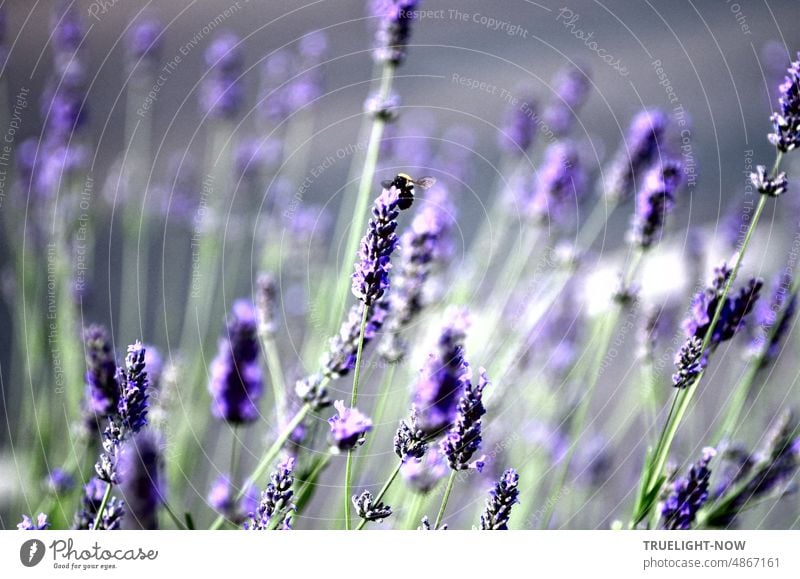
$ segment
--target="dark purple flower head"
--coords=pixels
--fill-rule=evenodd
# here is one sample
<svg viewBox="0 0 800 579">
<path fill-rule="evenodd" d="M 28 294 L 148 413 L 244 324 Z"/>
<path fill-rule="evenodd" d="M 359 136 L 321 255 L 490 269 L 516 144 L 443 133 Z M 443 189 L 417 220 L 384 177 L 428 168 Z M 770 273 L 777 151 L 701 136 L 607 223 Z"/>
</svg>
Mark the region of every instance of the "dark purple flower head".
<svg viewBox="0 0 800 579">
<path fill-rule="evenodd" d="M 147 18 L 136 24 L 130 31 L 127 40 L 129 54 L 134 61 L 145 60 L 152 62 L 157 61 L 161 48 L 161 37 L 163 30 L 163 26 L 157 19 L 151 18 Z"/>
<path fill-rule="evenodd" d="M 54 468 L 45 479 L 45 485 L 48 491 L 56 495 L 67 493 L 72 489 L 75 483 L 74 478 L 69 472 L 61 468 Z"/>
<path fill-rule="evenodd" d="M 771 178 L 768 173 L 766 167 L 762 165 L 757 165 L 756 172 L 750 173 L 750 181 L 759 193 L 772 197 L 777 197 L 785 193 L 788 189 L 788 180 L 785 172 L 778 173 L 775 178 Z"/>
<path fill-rule="evenodd" d="M 407 45 L 411 34 L 411 26 L 416 17 L 416 11 L 420 0 L 370 0 L 368 11 L 372 17 L 377 19 L 377 29 L 375 36 L 373 56 L 377 62 L 390 64 L 396 66 L 402 64 L 406 56 Z"/>
<path fill-rule="evenodd" d="M 209 70 L 200 93 L 202 106 L 210 117 L 225 119 L 232 119 L 238 114 L 245 96 L 240 77 L 244 61 L 244 56 L 239 38 L 231 33 L 224 33 L 215 38 L 206 51 L 205 58 Z"/>
<path fill-rule="evenodd" d="M 117 412 L 122 428 L 132 434 L 138 433 L 147 423 L 149 383 L 145 360 L 145 347 L 138 341 L 129 346 L 124 369 L 119 369 L 117 380 L 120 385 L 120 395 Z"/>
<path fill-rule="evenodd" d="M 415 387 L 413 403 L 418 413 L 418 427 L 427 436 L 439 433 L 452 424 L 455 418 L 458 401 L 463 392 L 468 373 L 468 366 L 464 359 L 463 346 L 469 321 L 464 311 L 454 311 L 439 336 L 436 352 L 430 355 L 420 373 L 419 379 Z"/>
<path fill-rule="evenodd" d="M 249 423 L 255 421 L 259 414 L 258 405 L 263 392 L 263 383 L 262 372 L 258 357 L 260 349 L 258 340 L 256 308 L 249 300 L 241 299 L 234 302 L 226 326 L 226 335 L 219 340 L 217 355 L 211 363 L 208 389 L 212 398 L 211 409 L 214 417 L 235 424 Z"/>
<path fill-rule="evenodd" d="M 98 325 L 92 325 L 84 331 L 85 354 L 87 370 L 85 376 L 89 410 L 99 416 L 104 417 L 116 411 L 120 390 L 116 377 L 117 366 L 110 338 L 105 328 Z"/>
<path fill-rule="evenodd" d="M 549 146 L 546 152 L 544 166 L 536 175 L 533 195 L 528 206 L 528 211 L 532 218 L 538 222 L 562 223 L 569 210 L 577 211 L 578 206 L 584 195 L 586 186 L 586 176 L 580 162 L 580 156 L 576 147 L 569 140 L 555 143 Z"/>
<path fill-rule="evenodd" d="M 633 195 L 637 177 L 658 155 L 663 137 L 668 125 L 668 118 L 661 110 L 644 110 L 637 114 L 631 122 L 624 145 L 620 149 L 615 156 L 605 178 L 605 194 L 608 199 L 615 202 L 621 202 Z"/>
<path fill-rule="evenodd" d="M 367 521 L 374 522 L 380 522 L 392 515 L 392 510 L 390 506 L 386 505 L 380 501 L 375 501 L 370 490 L 365 490 L 359 495 L 353 495 L 352 500 L 357 516 Z"/>
<path fill-rule="evenodd" d="M 753 308 L 757 302 L 762 284 L 762 280 L 758 278 L 751 278 L 746 285 L 733 295 L 728 295 L 722 305 L 719 317 L 713 333 L 708 343 L 712 348 L 723 342 L 731 339 L 744 325 L 744 318 Z M 690 317 L 684 321 L 683 326 L 687 336 L 694 336 L 700 339 L 705 340 L 716 310 L 719 306 L 719 302 L 732 271 L 724 262 L 720 267 L 715 268 L 714 278 L 709 286 L 697 294 L 693 299 Z"/>
<path fill-rule="evenodd" d="M 563 136 L 570 132 L 575 122 L 577 114 L 586 101 L 589 93 L 591 77 L 580 68 L 570 67 L 560 70 L 555 80 L 555 93 L 544 112 L 544 122 L 556 136 Z"/>
<path fill-rule="evenodd" d="M 519 476 L 513 468 L 508 468 L 490 492 L 490 496 L 486 502 L 486 508 L 480 519 L 480 530 L 508 530 L 508 523 L 513 505 L 518 504 L 519 488 Z"/>
<path fill-rule="evenodd" d="M 144 430 L 126 441 L 121 448 L 117 469 L 120 483 L 120 491 L 127 506 L 128 516 L 123 523 L 129 528 L 154 529 L 158 527 L 157 510 L 164 501 L 164 489 L 161 438 L 156 431 Z"/>
<path fill-rule="evenodd" d="M 72 529 L 81 530 L 86 530 L 91 529 L 93 523 L 105 492 L 106 484 L 97 477 L 92 477 L 87 484 L 84 485 L 83 494 L 81 498 L 81 506 L 77 511 L 72 525 Z"/>
<path fill-rule="evenodd" d="M 457 471 L 474 468 L 480 471 L 484 465 L 483 456 L 472 463 L 468 462 L 478 450 L 482 442 L 481 427 L 482 416 L 486 413 L 482 400 L 484 390 L 489 383 L 485 369 L 479 368 L 479 381 L 473 384 L 471 371 L 467 371 L 464 377 L 464 391 L 458 403 L 458 409 L 454 424 L 445 436 L 441 443 L 442 451 L 447 458 L 450 468 Z"/>
<path fill-rule="evenodd" d="M 338 414 L 328 419 L 331 430 L 332 451 L 337 453 L 346 452 L 355 448 L 363 444 L 366 433 L 372 430 L 372 421 L 357 409 L 353 408 L 345 407 L 344 402 L 340 400 L 333 403 Z"/>
<path fill-rule="evenodd" d="M 662 517 L 660 525 L 662 529 L 673 530 L 687 530 L 691 528 L 697 513 L 709 497 L 709 481 L 711 472 L 708 468 L 710 460 L 715 456 L 716 452 L 713 448 L 705 448 L 701 459 L 691 467 L 686 478 L 679 479 L 673 483 L 671 492 L 664 503 L 661 513 Z"/>
<path fill-rule="evenodd" d="M 629 238 L 631 242 L 643 249 L 652 247 L 659 240 L 666 217 L 673 209 L 675 201 L 675 195 L 681 183 L 681 163 L 667 160 L 662 163 L 657 163 L 645 174 L 644 181 L 637 195 L 636 206 Z"/>
<path fill-rule="evenodd" d="M 416 408 L 412 408 L 411 414 L 409 420 L 402 420 L 394 438 L 394 446 L 395 454 L 400 458 L 403 463 L 414 460 L 418 461 L 424 456 L 427 451 L 428 446 L 425 435 L 419 428 L 418 423 L 418 415 Z"/>
<path fill-rule="evenodd" d="M 698 336 L 690 335 L 686 340 L 684 344 L 676 355 L 675 362 L 676 372 L 672 377 L 673 385 L 677 388 L 681 389 L 690 387 L 694 384 L 700 374 L 704 370 L 706 363 L 706 359 L 703 355 L 702 341 Z"/>
<path fill-rule="evenodd" d="M 294 494 L 292 487 L 294 479 L 293 474 L 295 463 L 294 458 L 287 458 L 280 463 L 270 477 L 270 481 L 261 496 L 260 501 L 255 511 L 249 514 L 249 520 L 244 523 L 244 529 L 249 530 L 267 530 L 274 526 L 281 525 L 281 529 L 290 529 L 291 516 L 295 509 L 293 501 Z"/>
<path fill-rule="evenodd" d="M 499 137 L 499 144 L 503 150 L 512 155 L 519 156 L 523 155 L 529 150 L 533 143 L 536 135 L 539 118 L 537 114 L 537 106 L 536 101 L 532 96 L 528 95 L 519 99 L 519 103 L 506 110 L 502 131 Z"/>
<path fill-rule="evenodd" d="M 777 147 L 779 151 L 785 153 L 795 149 L 800 145 L 800 53 L 797 60 L 791 63 L 784 81 L 780 86 L 779 111 L 772 114 L 771 119 L 773 124 L 774 132 L 768 135 L 770 143 Z"/>
<path fill-rule="evenodd" d="M 44 513 L 39 513 L 35 521 L 29 515 L 22 515 L 22 521 L 17 524 L 17 530 L 45 530 L 49 528 L 50 524 L 48 521 L 48 516 Z"/>
<path fill-rule="evenodd" d="M 390 260 L 399 240 L 396 234 L 397 218 L 401 209 L 405 209 L 410 205 L 403 191 L 393 184 L 387 188 L 384 188 L 374 203 L 367 233 L 361 240 L 355 271 L 352 276 L 352 293 L 367 306 L 373 305 L 389 289 L 389 271 L 391 267 Z"/>
</svg>

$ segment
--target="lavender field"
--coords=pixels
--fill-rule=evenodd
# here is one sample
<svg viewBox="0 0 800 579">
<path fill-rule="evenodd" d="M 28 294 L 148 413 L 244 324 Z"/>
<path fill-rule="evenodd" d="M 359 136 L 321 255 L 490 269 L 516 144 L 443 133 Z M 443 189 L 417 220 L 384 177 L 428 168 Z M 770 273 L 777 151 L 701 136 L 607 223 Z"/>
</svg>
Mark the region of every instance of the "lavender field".
<svg viewBox="0 0 800 579">
<path fill-rule="evenodd" d="M 346 0 L 337 2 L 0 0 L 0 529 L 440 530 L 601 529 L 800 529 L 800 400 L 797 315 L 800 242 L 800 8 L 794 0 L 698 3 L 689 1 L 541 1 Z"/>
</svg>

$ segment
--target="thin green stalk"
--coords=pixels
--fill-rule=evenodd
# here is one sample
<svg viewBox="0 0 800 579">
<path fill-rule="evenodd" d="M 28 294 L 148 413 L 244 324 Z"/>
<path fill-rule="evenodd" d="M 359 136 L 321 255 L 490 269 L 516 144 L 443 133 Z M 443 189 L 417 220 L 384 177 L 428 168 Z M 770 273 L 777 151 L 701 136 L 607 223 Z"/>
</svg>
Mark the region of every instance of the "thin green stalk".
<svg viewBox="0 0 800 579">
<path fill-rule="evenodd" d="M 249 487 L 261 479 L 272 464 L 280 451 L 294 430 L 299 425 L 310 410 L 309 404 L 304 404 L 275 441 L 266 452 L 252 473 L 246 480 L 235 497 L 235 502 L 238 502 L 244 495 Z M 222 527 L 225 521 L 225 517 L 221 515 L 214 520 L 209 530 L 216 530 Z"/>
<path fill-rule="evenodd" d="M 285 396 L 286 388 L 284 382 L 284 376 L 275 341 L 271 336 L 264 336 L 262 339 L 262 344 L 265 354 L 267 369 L 269 373 L 272 387 L 275 406 L 277 415 L 279 422 L 282 421 L 283 415 L 285 408 Z"/>
<path fill-rule="evenodd" d="M 423 504 L 426 498 L 426 495 L 419 493 L 414 493 L 403 523 L 401 528 L 406 529 L 413 530 L 417 528 L 420 518 L 420 514 L 422 510 Z"/>
<path fill-rule="evenodd" d="M 174 512 L 169 505 L 167 501 L 163 501 L 162 505 L 164 509 L 172 520 L 178 530 L 186 530 L 189 528 L 180 519 Z"/>
<path fill-rule="evenodd" d="M 231 485 L 235 487 L 236 483 L 236 475 L 238 467 L 241 446 L 238 443 L 238 433 L 237 428 L 235 425 L 231 431 L 231 452 L 229 470 Z"/>
<path fill-rule="evenodd" d="M 381 425 L 390 396 L 392 383 L 393 383 L 397 365 L 392 363 L 383 376 L 379 388 L 379 394 L 378 401 L 372 416 L 374 426 Z M 376 437 L 372 436 L 366 442 L 361 453 L 361 460 L 359 460 L 359 466 L 369 456 L 370 450 Z"/>
<path fill-rule="evenodd" d="M 363 350 L 364 336 L 369 310 L 369 306 L 365 303 L 364 305 L 360 327 L 356 359 L 355 364 L 351 398 L 351 407 L 355 408 L 357 401 L 360 372 Z M 352 449 L 349 449 L 347 454 L 345 474 L 344 495 L 345 508 L 344 512 L 345 520 L 345 529 L 350 531 L 350 500 L 353 454 Z"/>
<path fill-rule="evenodd" d="M 443 499 L 434 524 L 433 530 L 438 530 L 443 519 L 447 504 L 454 485 L 455 479 L 457 473 L 455 470 L 451 470 L 450 476 L 449 476 Z"/>
<path fill-rule="evenodd" d="M 106 507 L 111 495 L 112 490 L 112 486 L 110 483 L 106 483 L 106 488 L 102 499 L 99 507 L 96 512 L 95 519 L 92 526 L 92 530 L 97 530 L 99 527 L 102 518 L 103 512 Z"/>
<path fill-rule="evenodd" d="M 395 480 L 401 469 L 403 463 L 404 462 L 400 461 L 395 468 L 390 476 L 385 483 L 382 488 L 376 496 L 374 500 L 375 504 L 379 503 Z M 357 525 L 356 530 L 362 530 L 368 520 L 362 519 L 358 526 Z"/>
</svg>

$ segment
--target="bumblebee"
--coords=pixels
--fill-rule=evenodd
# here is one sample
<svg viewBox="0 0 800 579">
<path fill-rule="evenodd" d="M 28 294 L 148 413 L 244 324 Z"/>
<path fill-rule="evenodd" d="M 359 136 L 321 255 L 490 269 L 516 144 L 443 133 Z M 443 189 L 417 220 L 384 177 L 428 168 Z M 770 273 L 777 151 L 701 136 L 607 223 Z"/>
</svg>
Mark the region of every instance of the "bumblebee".
<svg viewBox="0 0 800 579">
<path fill-rule="evenodd" d="M 434 185 L 436 181 L 434 177 L 422 177 L 416 180 L 404 173 L 400 173 L 392 180 L 386 180 L 381 183 L 383 187 L 387 189 L 393 187 L 397 188 L 400 191 L 398 205 L 400 209 L 407 209 L 413 204 L 415 187 L 419 187 L 422 191 L 428 189 Z"/>
</svg>

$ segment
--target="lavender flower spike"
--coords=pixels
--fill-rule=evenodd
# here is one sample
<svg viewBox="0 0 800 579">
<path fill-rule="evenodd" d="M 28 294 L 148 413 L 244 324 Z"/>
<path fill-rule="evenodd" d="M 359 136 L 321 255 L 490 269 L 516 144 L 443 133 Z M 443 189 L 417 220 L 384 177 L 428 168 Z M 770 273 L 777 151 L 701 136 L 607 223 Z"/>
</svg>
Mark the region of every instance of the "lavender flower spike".
<svg viewBox="0 0 800 579">
<path fill-rule="evenodd" d="M 200 92 L 201 104 L 203 108 L 210 117 L 224 119 L 231 119 L 235 118 L 241 107 L 244 97 L 244 92 L 240 78 L 244 57 L 239 37 L 231 33 L 226 33 L 217 37 L 209 46 L 205 54 L 206 64 L 210 70 Z"/>
<path fill-rule="evenodd" d="M 119 399 L 119 386 L 116 379 L 117 367 L 111 342 L 107 332 L 104 327 L 97 325 L 91 325 L 84 332 L 85 351 L 87 369 L 85 377 L 87 388 L 88 405 L 90 410 L 103 418 L 116 411 L 117 404 Z"/>
<path fill-rule="evenodd" d="M 586 101 L 589 94 L 591 78 L 589 74 L 576 67 L 570 67 L 559 71 L 555 80 L 555 94 L 544 113 L 544 121 L 556 136 L 563 136 L 571 130 L 575 122 L 576 114 Z"/>
<path fill-rule="evenodd" d="M 394 438 L 394 447 L 395 453 L 401 460 L 404 464 L 412 460 L 418 461 L 424 456 L 427 451 L 428 446 L 424 433 L 419 429 L 418 422 L 418 414 L 416 408 L 413 408 L 409 420 L 402 420 Z"/>
<path fill-rule="evenodd" d="M 631 232 L 629 236 L 632 243 L 643 249 L 651 248 L 659 239 L 666 217 L 673 210 L 675 199 L 675 194 L 681 182 L 681 164 L 676 161 L 666 161 L 657 164 L 649 170 L 645 176 L 643 185 L 638 194 Z"/>
<path fill-rule="evenodd" d="M 124 522 L 127 529 L 158 529 L 157 510 L 164 500 L 162 452 L 161 454 L 161 439 L 157 432 L 150 430 L 144 430 L 124 443 L 120 453 L 118 467 L 121 493 L 128 507 L 128 516 Z"/>
<path fill-rule="evenodd" d="M 262 494 L 260 502 L 255 512 L 249 514 L 249 520 L 244 523 L 244 530 L 269 530 L 275 524 L 280 524 L 282 529 L 290 529 L 291 519 L 291 514 L 296 509 L 293 501 L 294 494 L 292 487 L 294 479 L 293 474 L 295 463 L 294 458 L 287 458 L 281 462 L 271 475 L 270 481 Z"/>
<path fill-rule="evenodd" d="M 91 529 L 101 503 L 105 490 L 106 485 L 103 481 L 96 477 L 92 477 L 86 485 L 85 483 L 81 501 L 81 506 L 77 511 L 72 525 L 72 529 L 77 530 L 86 530 Z"/>
<path fill-rule="evenodd" d="M 766 166 L 758 165 L 755 172 L 750 174 L 750 181 L 759 193 L 772 197 L 777 197 L 785 193 L 788 189 L 788 180 L 785 172 L 779 173 L 774 179 L 769 177 Z"/>
<path fill-rule="evenodd" d="M 22 530 L 45 530 L 50 527 L 50 523 L 48 521 L 48 516 L 44 513 L 39 513 L 35 522 L 29 515 L 23 515 L 21 522 L 17 524 L 17 529 Z"/>
<path fill-rule="evenodd" d="M 621 202 L 632 196 L 636 177 L 655 158 L 659 151 L 660 143 L 666 130 L 668 122 L 667 116 L 661 110 L 646 110 L 639 113 L 634 117 L 628 130 L 625 143 L 616 154 L 609 169 L 606 181 L 605 195 L 610 201 Z"/>
<path fill-rule="evenodd" d="M 798 53 L 798 60 L 794 61 L 788 69 L 784 82 L 780 86 L 779 111 L 770 116 L 773 124 L 774 132 L 768 135 L 769 141 L 781 152 L 785 153 L 795 149 L 800 145 L 800 53 Z"/>
<path fill-rule="evenodd" d="M 481 515 L 480 526 L 480 530 L 508 530 L 508 523 L 513 505 L 518 503 L 519 490 L 518 486 L 519 482 L 519 476 L 514 469 L 508 468 L 504 473 L 493 489 L 490 492 L 490 496 L 487 500 L 485 512 Z"/>
<path fill-rule="evenodd" d="M 330 340 L 329 347 L 322 359 L 323 375 L 328 379 L 338 378 L 346 375 L 355 368 L 360 328 L 363 312 L 366 306 L 363 302 L 352 306 L 348 313 L 346 320 L 342 323 L 338 334 Z M 373 340 L 383 326 L 387 316 L 389 307 L 388 299 L 381 299 L 369 310 L 363 338 L 364 347 Z"/>
<path fill-rule="evenodd" d="M 572 143 L 566 141 L 555 143 L 549 146 L 546 152 L 545 163 L 541 172 L 537 175 L 534 193 L 529 204 L 528 211 L 532 218 L 539 223 L 544 223 L 548 221 L 555 223 L 563 222 L 565 215 L 570 208 L 576 208 L 585 192 L 586 176 L 580 165 L 580 157 L 577 149 Z"/>
<path fill-rule="evenodd" d="M 332 416 L 328 421 L 331 428 L 332 452 L 339 453 L 345 453 L 363 444 L 366 433 L 372 430 L 372 421 L 357 409 L 345 407 L 344 402 L 340 400 L 333 404 L 339 415 Z"/>
<path fill-rule="evenodd" d="M 365 490 L 359 495 L 353 495 L 352 501 L 358 516 L 366 521 L 375 522 L 380 522 L 392 515 L 392 508 L 380 501 L 376 502 L 369 490 Z"/>
<path fill-rule="evenodd" d="M 416 19 L 416 10 L 420 0 L 372 0 L 369 7 L 370 15 L 378 19 L 378 28 L 375 34 L 373 58 L 378 62 L 398 66 L 405 60 L 407 44 L 411 34 L 411 22 Z"/>
<path fill-rule="evenodd" d="M 709 461 L 715 456 L 716 452 L 713 448 L 705 448 L 701 459 L 689 469 L 688 476 L 673 483 L 672 490 L 662 508 L 661 528 L 669 530 L 686 530 L 690 529 L 700 508 L 704 505 L 709 495 L 709 481 L 711 472 L 708 468 Z"/>
<path fill-rule="evenodd" d="M 706 363 L 706 359 L 703 355 L 702 340 L 696 336 L 689 336 L 684 344 L 676 356 L 675 363 L 677 371 L 672 377 L 673 385 L 677 388 L 681 389 L 691 387 L 705 367 Z"/>
<path fill-rule="evenodd" d="M 390 258 L 397 245 L 398 239 L 396 234 L 397 220 L 400 210 L 408 206 L 407 199 L 401 197 L 403 191 L 392 184 L 389 188 L 384 188 L 374 203 L 367 233 L 362 239 L 358 256 L 359 260 L 355 267 L 355 271 L 352 277 L 352 293 L 368 307 L 380 299 L 389 286 L 389 271 L 391 267 Z"/>
<path fill-rule="evenodd" d="M 214 417 L 235 424 L 250 423 L 257 419 L 259 414 L 258 405 L 263 392 L 262 370 L 257 358 L 260 350 L 257 334 L 257 320 L 256 311 L 252 303 L 244 299 L 234 302 L 226 327 L 226 337 L 220 339 L 217 354 L 211 364 L 210 372 L 211 376 L 208 388 L 212 398 L 211 409 Z"/>
<path fill-rule="evenodd" d="M 473 455 L 480 447 L 482 441 L 481 430 L 481 420 L 486 411 L 482 401 L 483 391 L 489 383 L 485 369 L 479 368 L 479 381 L 475 385 L 471 380 L 471 371 L 465 375 L 465 389 L 458 405 L 458 412 L 454 424 L 445 436 L 441 443 L 442 451 L 447 458 L 451 469 L 456 471 L 474 468 L 480 471 L 483 467 L 483 457 L 471 463 L 469 462 Z"/>
</svg>

